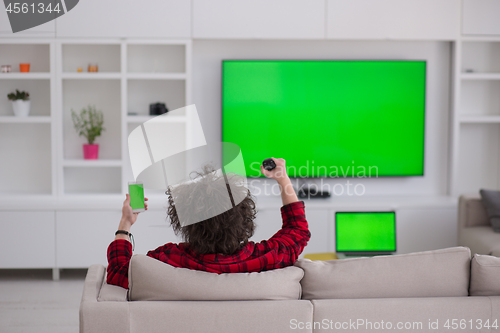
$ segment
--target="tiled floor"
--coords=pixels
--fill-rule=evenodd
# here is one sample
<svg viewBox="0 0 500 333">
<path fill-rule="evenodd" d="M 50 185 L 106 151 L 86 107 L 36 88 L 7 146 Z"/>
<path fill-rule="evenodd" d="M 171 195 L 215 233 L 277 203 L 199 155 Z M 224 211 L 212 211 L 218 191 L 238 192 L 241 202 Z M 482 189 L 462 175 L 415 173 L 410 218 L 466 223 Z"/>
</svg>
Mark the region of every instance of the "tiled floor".
<svg viewBox="0 0 500 333">
<path fill-rule="evenodd" d="M 61 270 L 61 281 L 52 281 L 52 270 L 0 270 L 0 332 L 46 333 L 77 333 L 79 329 L 79 305 L 81 298 L 86 270 Z"/>
</svg>

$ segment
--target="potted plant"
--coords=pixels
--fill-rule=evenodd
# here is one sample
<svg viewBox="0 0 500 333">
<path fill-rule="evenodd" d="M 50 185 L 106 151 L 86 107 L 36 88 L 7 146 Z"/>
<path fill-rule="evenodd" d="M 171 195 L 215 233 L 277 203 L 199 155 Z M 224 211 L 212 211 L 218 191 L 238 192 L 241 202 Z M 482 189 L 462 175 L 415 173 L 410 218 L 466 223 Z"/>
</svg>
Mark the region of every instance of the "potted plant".
<svg viewBox="0 0 500 333">
<path fill-rule="evenodd" d="M 95 138 L 101 135 L 101 132 L 105 130 L 103 127 L 103 113 L 94 106 L 89 105 L 88 107 L 81 110 L 79 115 L 72 109 L 72 117 L 74 126 L 79 135 L 80 136 L 84 136 L 87 140 L 88 144 L 83 144 L 83 149 L 84 159 L 98 159 L 99 144 L 94 144 Z"/>
<path fill-rule="evenodd" d="M 20 92 L 17 88 L 15 93 L 11 93 L 7 95 L 8 99 L 12 101 L 13 111 L 14 111 L 14 115 L 18 117 L 27 117 L 29 114 L 30 110 L 30 106 L 29 93 L 24 91 Z"/>
</svg>

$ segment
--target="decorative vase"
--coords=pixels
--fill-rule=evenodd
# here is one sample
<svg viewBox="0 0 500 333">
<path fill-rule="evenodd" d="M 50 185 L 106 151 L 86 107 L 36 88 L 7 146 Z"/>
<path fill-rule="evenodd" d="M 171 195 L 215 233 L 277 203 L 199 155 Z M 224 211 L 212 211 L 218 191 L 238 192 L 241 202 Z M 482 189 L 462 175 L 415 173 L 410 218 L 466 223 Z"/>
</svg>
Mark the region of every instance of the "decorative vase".
<svg viewBox="0 0 500 333">
<path fill-rule="evenodd" d="M 18 66 L 20 66 L 20 72 L 26 73 L 30 71 L 30 64 L 28 63 L 22 63 Z"/>
<path fill-rule="evenodd" d="M 99 145 L 97 144 L 85 144 L 84 143 L 83 148 L 84 159 L 98 159 Z"/>
<path fill-rule="evenodd" d="M 14 111 L 14 115 L 18 117 L 26 117 L 29 115 L 30 109 L 30 101 L 20 100 L 14 100 L 16 101 L 12 101 L 13 111 Z"/>
</svg>

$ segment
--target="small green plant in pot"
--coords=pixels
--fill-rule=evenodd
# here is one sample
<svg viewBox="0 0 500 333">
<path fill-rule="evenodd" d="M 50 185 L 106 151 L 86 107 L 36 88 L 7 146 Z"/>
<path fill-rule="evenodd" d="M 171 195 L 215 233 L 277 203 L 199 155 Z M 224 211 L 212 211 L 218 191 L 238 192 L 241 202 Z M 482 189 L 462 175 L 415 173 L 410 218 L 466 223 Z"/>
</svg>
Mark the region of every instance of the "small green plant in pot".
<svg viewBox="0 0 500 333">
<path fill-rule="evenodd" d="M 8 99 L 12 101 L 13 111 L 15 116 L 20 117 L 26 117 L 29 115 L 30 109 L 30 102 L 29 93 L 24 91 L 20 92 L 20 91 L 16 89 L 16 92 L 10 93 L 7 95 Z"/>
<path fill-rule="evenodd" d="M 89 105 L 88 107 L 81 110 L 79 114 L 72 110 L 72 118 L 74 126 L 79 136 L 84 136 L 87 140 L 88 144 L 83 144 L 83 149 L 84 159 L 98 159 L 99 145 L 94 143 L 96 138 L 101 135 L 101 132 L 105 130 L 103 126 L 103 111 L 97 110 L 95 106 Z"/>
</svg>

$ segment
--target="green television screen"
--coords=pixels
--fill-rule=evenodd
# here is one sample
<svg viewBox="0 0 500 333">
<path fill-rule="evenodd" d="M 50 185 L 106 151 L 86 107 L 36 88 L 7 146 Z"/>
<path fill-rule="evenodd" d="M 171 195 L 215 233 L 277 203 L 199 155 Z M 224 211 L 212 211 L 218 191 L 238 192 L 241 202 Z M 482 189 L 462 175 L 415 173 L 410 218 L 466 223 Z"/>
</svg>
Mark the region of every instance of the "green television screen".
<svg viewBox="0 0 500 333">
<path fill-rule="evenodd" d="M 395 212 L 337 212 L 335 220 L 336 226 L 336 252 L 353 253 L 388 253 L 396 251 L 396 231 Z"/>
<path fill-rule="evenodd" d="M 426 61 L 339 61 L 225 60 L 222 64 L 222 141 L 235 143 L 241 148 L 248 177 L 262 177 L 259 166 L 263 160 L 270 157 L 286 159 L 288 174 L 292 177 L 369 177 L 392 176 L 423 176 L 424 170 Z"/>
</svg>

